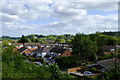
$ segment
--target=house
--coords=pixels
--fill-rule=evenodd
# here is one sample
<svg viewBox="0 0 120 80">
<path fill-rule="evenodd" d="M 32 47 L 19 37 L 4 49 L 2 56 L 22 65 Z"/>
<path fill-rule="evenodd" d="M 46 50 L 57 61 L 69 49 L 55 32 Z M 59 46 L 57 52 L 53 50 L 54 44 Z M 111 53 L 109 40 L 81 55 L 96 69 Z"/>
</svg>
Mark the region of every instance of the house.
<svg viewBox="0 0 120 80">
<path fill-rule="evenodd" d="M 17 51 L 19 54 L 23 54 L 27 49 L 28 51 L 28 48 L 24 46 L 24 47 L 19 48 Z"/>
<path fill-rule="evenodd" d="M 107 70 L 111 69 L 115 67 L 115 59 L 108 59 L 100 61 L 99 61 L 95 64 L 90 65 L 86 65 L 90 68 L 93 67 L 97 69 L 98 70 L 102 70 L 104 72 L 109 71 Z M 119 64 L 120 67 L 120 60 L 118 60 Z"/>
<path fill-rule="evenodd" d="M 65 48 L 57 46 L 53 47 L 52 46 L 50 50 L 50 47 L 49 49 L 44 58 L 44 59 L 46 63 L 55 63 L 55 58 L 54 60 L 55 57 L 64 56 L 71 56 L 71 51 Z"/>
<path fill-rule="evenodd" d="M 53 47 L 49 52 L 47 55 L 50 55 L 55 57 L 62 56 L 71 56 L 71 51 L 66 48 L 61 47 L 57 46 L 55 47 Z"/>
<path fill-rule="evenodd" d="M 104 54 L 108 54 L 115 53 L 116 47 L 116 46 L 112 46 L 110 45 L 108 46 L 103 46 L 103 50 Z M 120 45 L 117 45 L 117 49 L 118 47 L 120 50 Z"/>
<path fill-rule="evenodd" d="M 28 57 L 28 55 L 33 56 L 36 58 L 40 57 L 44 58 L 45 55 L 48 55 L 53 57 L 64 56 L 71 56 L 71 53 L 69 49 L 64 47 L 63 45 L 50 44 L 46 44 L 32 43 L 25 43 L 23 46 L 23 43 L 14 43 L 11 45 L 15 47 L 19 50 L 17 50 L 20 54 L 25 53 Z M 64 45 L 66 45 L 65 43 Z"/>
<path fill-rule="evenodd" d="M 28 57 L 29 55 L 36 58 L 42 57 L 40 58 L 44 58 L 45 55 L 50 51 L 51 47 L 42 47 L 32 48 L 24 46 L 24 47 L 19 48 L 18 51 L 21 55 L 22 54 L 25 53 Z"/>
<path fill-rule="evenodd" d="M 115 59 L 105 59 L 107 60 L 99 61 L 96 63 L 105 69 L 108 70 L 114 68 L 115 68 Z M 120 61 L 118 59 L 119 64 L 118 64 L 120 67 Z"/>
<path fill-rule="evenodd" d="M 10 41 L 9 43 L 8 41 L 8 45 L 11 45 Z"/>
<path fill-rule="evenodd" d="M 23 47 L 23 43 L 13 43 L 11 44 L 14 48 L 15 47 L 19 49 L 22 47 Z"/>
<path fill-rule="evenodd" d="M 28 48 L 38 48 L 38 44 L 40 43 L 25 43 L 24 45 Z"/>
<path fill-rule="evenodd" d="M 38 47 L 37 44 L 39 43 L 25 43 L 23 46 L 23 43 L 12 43 L 12 47 L 13 46 L 17 48 L 22 48 L 20 47 L 26 46 L 28 48 L 37 48 Z"/>
</svg>

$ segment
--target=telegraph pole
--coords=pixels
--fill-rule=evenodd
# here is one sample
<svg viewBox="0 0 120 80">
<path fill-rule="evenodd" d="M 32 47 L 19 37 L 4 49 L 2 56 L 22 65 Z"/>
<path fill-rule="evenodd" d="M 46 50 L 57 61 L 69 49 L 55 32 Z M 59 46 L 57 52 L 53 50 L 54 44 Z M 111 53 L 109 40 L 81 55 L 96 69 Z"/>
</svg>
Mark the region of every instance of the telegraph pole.
<svg viewBox="0 0 120 80">
<path fill-rule="evenodd" d="M 116 39 L 115 46 L 115 74 L 117 74 L 117 41 Z M 117 38 L 117 33 L 116 36 Z"/>
</svg>

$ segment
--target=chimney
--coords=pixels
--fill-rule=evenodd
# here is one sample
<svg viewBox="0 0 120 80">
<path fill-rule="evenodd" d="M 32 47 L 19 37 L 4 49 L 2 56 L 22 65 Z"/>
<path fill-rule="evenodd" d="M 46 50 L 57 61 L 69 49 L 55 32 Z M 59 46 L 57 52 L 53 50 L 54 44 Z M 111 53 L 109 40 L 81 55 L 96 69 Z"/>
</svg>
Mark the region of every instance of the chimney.
<svg viewBox="0 0 120 80">
<path fill-rule="evenodd" d="M 37 48 L 42 48 L 38 45 L 40 44 L 37 44 Z"/>
<path fill-rule="evenodd" d="M 26 47 L 25 43 L 23 46 L 24 47 Z"/>
</svg>

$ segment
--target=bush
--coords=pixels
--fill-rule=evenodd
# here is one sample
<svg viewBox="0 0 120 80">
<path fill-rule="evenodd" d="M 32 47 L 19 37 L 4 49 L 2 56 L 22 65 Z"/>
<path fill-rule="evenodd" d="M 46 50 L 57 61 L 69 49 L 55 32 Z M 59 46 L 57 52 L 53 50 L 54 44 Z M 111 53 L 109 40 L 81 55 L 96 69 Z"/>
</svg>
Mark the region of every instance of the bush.
<svg viewBox="0 0 120 80">
<path fill-rule="evenodd" d="M 40 62 L 44 65 L 45 65 L 45 60 L 44 62 L 43 58 L 35 58 L 29 57 L 29 60 L 33 62 L 37 62 L 35 61 Z"/>
<path fill-rule="evenodd" d="M 104 56 L 98 58 L 98 60 L 101 60 L 110 59 L 116 55 L 112 54 L 108 55 L 110 54 L 104 54 Z"/>
<path fill-rule="evenodd" d="M 49 67 L 51 75 L 51 79 L 54 80 L 55 77 L 55 80 L 60 80 L 58 79 L 63 80 L 70 80 L 68 79 L 73 78 L 68 74 L 61 73 L 60 69 L 59 68 L 56 63 L 52 63 L 54 64 L 49 64 Z"/>
<path fill-rule="evenodd" d="M 93 73 L 102 73 L 102 71 L 100 70 L 96 70 L 96 68 L 92 67 L 93 68 L 89 68 L 86 66 L 82 66 L 81 68 L 83 69 L 79 69 L 78 72 L 84 73 L 84 71 L 89 71 Z"/>
<path fill-rule="evenodd" d="M 118 53 L 117 56 L 120 60 L 120 53 Z"/>
<path fill-rule="evenodd" d="M 67 69 L 70 68 L 77 66 L 76 61 L 72 56 L 68 56 L 64 57 L 59 57 L 55 58 L 55 61 L 61 70 Z"/>
</svg>

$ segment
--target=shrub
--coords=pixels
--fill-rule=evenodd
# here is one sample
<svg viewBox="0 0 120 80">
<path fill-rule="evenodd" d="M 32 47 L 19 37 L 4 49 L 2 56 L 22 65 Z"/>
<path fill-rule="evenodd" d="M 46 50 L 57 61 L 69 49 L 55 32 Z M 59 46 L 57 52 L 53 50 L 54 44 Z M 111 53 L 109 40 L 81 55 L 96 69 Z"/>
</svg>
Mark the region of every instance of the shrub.
<svg viewBox="0 0 120 80">
<path fill-rule="evenodd" d="M 29 57 L 29 60 L 33 62 L 37 62 L 35 61 L 40 62 L 44 65 L 45 65 L 45 60 L 44 62 L 43 58 L 35 58 Z"/>
<path fill-rule="evenodd" d="M 64 57 L 59 57 L 55 58 L 55 61 L 61 70 L 67 69 L 70 68 L 77 66 L 76 61 L 72 56 L 68 56 Z"/>
</svg>

